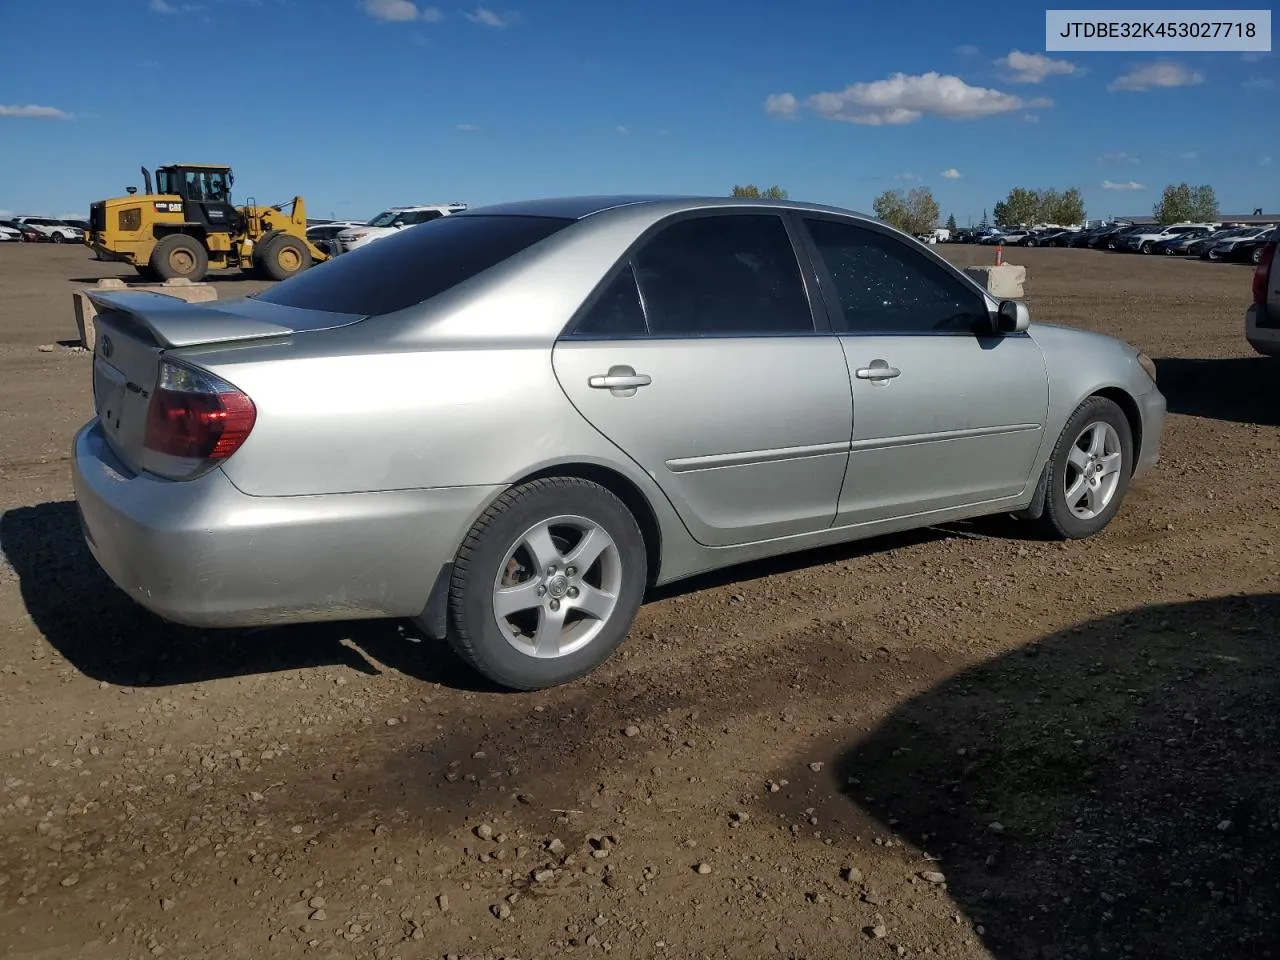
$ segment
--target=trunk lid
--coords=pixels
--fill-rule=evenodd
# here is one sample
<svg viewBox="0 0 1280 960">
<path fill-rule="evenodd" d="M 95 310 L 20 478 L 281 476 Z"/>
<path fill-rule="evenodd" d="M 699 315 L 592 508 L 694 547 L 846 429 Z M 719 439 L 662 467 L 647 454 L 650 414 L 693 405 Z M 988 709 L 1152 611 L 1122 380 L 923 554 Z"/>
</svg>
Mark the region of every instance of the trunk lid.
<svg viewBox="0 0 1280 960">
<path fill-rule="evenodd" d="M 85 294 L 97 307 L 93 371 L 94 408 L 110 445 L 131 468 L 142 469 L 149 401 L 158 379 L 161 360 L 168 352 L 196 346 L 278 340 L 296 335 L 351 325 L 365 319 L 361 316 L 310 311 L 248 299 L 196 305 L 166 295 L 144 291 L 89 291 Z"/>
</svg>

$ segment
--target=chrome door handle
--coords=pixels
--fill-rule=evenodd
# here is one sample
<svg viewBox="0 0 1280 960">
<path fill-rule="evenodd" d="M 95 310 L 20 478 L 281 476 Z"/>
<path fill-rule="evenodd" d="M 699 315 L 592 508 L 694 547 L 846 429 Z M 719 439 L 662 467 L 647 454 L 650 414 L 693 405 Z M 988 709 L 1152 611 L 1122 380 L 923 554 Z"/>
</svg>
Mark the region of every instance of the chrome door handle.
<svg viewBox="0 0 1280 960">
<path fill-rule="evenodd" d="M 591 388 L 616 390 L 621 389 L 633 389 L 638 387 L 650 385 L 652 381 L 650 375 L 638 374 L 623 375 L 618 374 L 590 376 L 588 383 Z"/>
<path fill-rule="evenodd" d="M 868 367 L 860 368 L 855 371 L 855 376 L 860 379 L 876 381 L 881 381 L 898 377 L 902 374 L 898 368 L 888 365 L 886 361 L 879 359 L 872 361 Z"/>
</svg>

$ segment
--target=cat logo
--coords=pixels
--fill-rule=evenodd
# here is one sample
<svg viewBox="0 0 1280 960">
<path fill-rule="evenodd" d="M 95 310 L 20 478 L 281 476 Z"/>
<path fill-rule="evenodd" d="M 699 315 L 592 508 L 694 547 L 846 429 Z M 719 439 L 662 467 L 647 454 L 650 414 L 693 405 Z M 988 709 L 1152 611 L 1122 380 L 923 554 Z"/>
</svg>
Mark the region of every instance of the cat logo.
<svg viewBox="0 0 1280 960">
<path fill-rule="evenodd" d="M 155 202 L 154 206 L 157 212 L 166 213 L 182 213 L 182 202 Z"/>
</svg>

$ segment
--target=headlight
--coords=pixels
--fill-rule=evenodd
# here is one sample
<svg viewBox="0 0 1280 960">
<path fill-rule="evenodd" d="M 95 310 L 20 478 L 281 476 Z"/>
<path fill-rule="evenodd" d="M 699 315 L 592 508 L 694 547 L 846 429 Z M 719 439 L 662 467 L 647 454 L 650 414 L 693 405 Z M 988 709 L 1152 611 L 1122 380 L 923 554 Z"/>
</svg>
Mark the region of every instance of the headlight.
<svg viewBox="0 0 1280 960">
<path fill-rule="evenodd" d="M 353 234 L 345 234 L 339 237 L 339 239 L 345 242 L 349 242 L 362 239 L 368 235 L 367 233 L 355 233 Z"/>
<path fill-rule="evenodd" d="M 1149 356 L 1142 352 L 1137 353 L 1137 362 L 1154 384 L 1157 379 L 1157 370 L 1155 362 Z"/>
</svg>

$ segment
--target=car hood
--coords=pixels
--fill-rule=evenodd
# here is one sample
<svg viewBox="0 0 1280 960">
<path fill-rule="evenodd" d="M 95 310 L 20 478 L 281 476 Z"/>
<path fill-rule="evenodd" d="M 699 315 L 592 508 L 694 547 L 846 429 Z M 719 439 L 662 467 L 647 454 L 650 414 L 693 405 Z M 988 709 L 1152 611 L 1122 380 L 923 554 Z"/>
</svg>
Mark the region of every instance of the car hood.
<svg viewBox="0 0 1280 960">
<path fill-rule="evenodd" d="M 345 228 L 337 236 L 341 238 L 349 238 L 357 234 L 383 234 L 396 232 L 394 227 L 375 227 L 367 226 L 362 226 Z"/>
<path fill-rule="evenodd" d="M 1110 351 L 1129 359 L 1136 357 L 1138 352 L 1136 348 L 1124 341 L 1108 335 L 1075 327 L 1032 320 L 1029 331 L 1038 344 L 1044 349 L 1059 349 L 1097 351 Z"/>
</svg>

